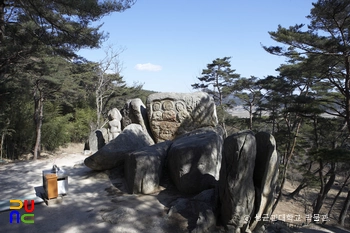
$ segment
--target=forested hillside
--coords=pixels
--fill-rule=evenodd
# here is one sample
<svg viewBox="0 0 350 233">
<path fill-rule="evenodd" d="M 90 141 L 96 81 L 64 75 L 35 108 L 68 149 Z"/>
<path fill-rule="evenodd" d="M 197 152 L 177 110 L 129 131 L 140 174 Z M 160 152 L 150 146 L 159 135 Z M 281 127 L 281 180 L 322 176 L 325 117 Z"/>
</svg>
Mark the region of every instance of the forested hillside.
<svg viewBox="0 0 350 233">
<path fill-rule="evenodd" d="M 108 35 L 100 31 L 100 25 L 91 24 L 114 12 L 122 12 L 133 5 L 134 1 L 86 1 L 82 0 L 64 1 L 43 1 L 37 0 L 23 1 L 15 0 L 7 1 L 1 0 L 0 5 L 0 130 L 1 136 L 0 147 L 1 157 L 15 159 L 23 153 L 33 152 L 35 160 L 40 154 L 41 149 L 53 150 L 59 146 L 69 142 L 77 142 L 86 140 L 87 135 L 103 123 L 107 112 L 111 106 L 121 107 L 125 100 L 136 96 L 141 97 L 147 92 L 141 90 L 143 85 L 127 86 L 120 74 L 118 64 L 118 56 L 121 51 L 114 51 L 112 47 L 107 49 L 106 56 L 101 62 L 90 62 L 76 54 L 81 48 L 98 48 Z"/>
</svg>

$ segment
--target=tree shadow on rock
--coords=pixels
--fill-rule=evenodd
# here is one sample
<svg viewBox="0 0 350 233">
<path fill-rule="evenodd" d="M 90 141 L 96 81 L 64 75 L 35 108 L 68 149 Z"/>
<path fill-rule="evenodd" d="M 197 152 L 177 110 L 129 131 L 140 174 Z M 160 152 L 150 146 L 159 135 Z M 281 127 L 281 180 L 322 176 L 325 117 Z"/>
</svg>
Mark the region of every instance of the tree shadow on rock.
<svg viewBox="0 0 350 233">
<path fill-rule="evenodd" d="M 188 101 L 195 106 L 187 106 L 189 112 L 190 112 L 188 116 L 182 120 L 180 127 L 177 130 L 175 134 L 176 138 L 181 137 L 182 134 L 188 133 L 200 128 L 210 127 L 212 128 L 218 124 L 218 121 L 216 113 L 216 108 L 215 104 L 211 99 L 210 95 L 206 95 L 198 99 L 194 99 L 192 96 Z"/>
</svg>

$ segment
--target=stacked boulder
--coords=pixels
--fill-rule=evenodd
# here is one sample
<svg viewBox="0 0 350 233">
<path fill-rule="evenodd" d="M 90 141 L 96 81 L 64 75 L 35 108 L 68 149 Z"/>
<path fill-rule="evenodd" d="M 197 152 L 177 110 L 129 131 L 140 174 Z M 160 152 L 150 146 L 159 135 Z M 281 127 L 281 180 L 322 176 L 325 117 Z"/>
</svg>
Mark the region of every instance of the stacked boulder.
<svg viewBox="0 0 350 233">
<path fill-rule="evenodd" d="M 267 133 L 259 133 L 254 135 L 252 131 L 244 131 L 231 135 L 224 139 L 224 131 L 218 124 L 214 100 L 207 94 L 200 92 L 190 94 L 168 93 L 158 93 L 152 94 L 148 97 L 146 107 L 139 98 L 128 101 L 121 111 L 123 131 L 116 138 L 109 142 L 92 155 L 85 159 L 85 165 L 94 170 L 107 170 L 123 164 L 127 189 L 129 193 L 149 194 L 161 191 L 160 180 L 166 172 L 180 193 L 198 195 L 185 201 L 178 200 L 168 214 L 183 210 L 187 205 L 196 210 L 193 221 L 188 220 L 195 223 L 191 230 L 195 232 L 210 232 L 216 224 L 221 225 L 232 232 L 257 231 L 262 227 L 262 223 L 255 220 L 255 216 L 269 215 L 274 201 L 273 194 L 276 186 L 278 171 L 278 161 L 275 142 L 273 136 Z"/>
</svg>

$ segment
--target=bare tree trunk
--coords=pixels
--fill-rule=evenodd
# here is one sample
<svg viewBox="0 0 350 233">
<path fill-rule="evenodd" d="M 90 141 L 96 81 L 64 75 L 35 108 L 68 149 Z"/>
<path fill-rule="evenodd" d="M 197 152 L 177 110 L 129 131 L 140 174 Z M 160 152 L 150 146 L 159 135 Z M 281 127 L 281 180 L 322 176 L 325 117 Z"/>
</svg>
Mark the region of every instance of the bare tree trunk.
<svg viewBox="0 0 350 233">
<path fill-rule="evenodd" d="M 344 87 L 345 91 L 345 119 L 347 123 L 348 130 L 350 133 L 350 63 L 349 58 L 347 55 L 344 59 L 345 65 L 345 69 L 346 71 Z"/>
<path fill-rule="evenodd" d="M 331 168 L 329 172 L 330 173 L 330 177 L 328 181 L 324 185 L 324 178 L 322 172 L 323 164 L 321 159 L 320 161 L 320 170 L 321 188 L 317 198 L 316 201 L 313 212 L 313 217 L 315 214 L 319 214 L 320 211 L 323 205 L 325 199 L 335 180 L 335 163 L 333 163 L 331 164 Z M 314 219 L 311 221 L 314 222 Z"/>
<path fill-rule="evenodd" d="M 300 191 L 306 187 L 307 187 L 308 183 L 307 185 L 307 180 L 308 179 L 304 178 L 303 179 L 299 185 L 293 192 L 289 194 L 289 197 L 293 198 L 297 195 L 299 195 Z M 307 173 L 309 173 L 312 167 L 312 163 L 314 162 L 310 162 L 308 168 Z M 317 173 L 318 171 L 317 169 L 313 174 Z"/>
<path fill-rule="evenodd" d="M 224 131 L 224 137 L 225 139 L 228 135 L 227 136 L 227 131 L 225 121 L 225 110 L 223 106 L 221 105 L 223 115 L 222 118 L 222 127 Z"/>
<path fill-rule="evenodd" d="M 346 74 L 345 77 L 345 86 L 344 84 L 345 92 L 345 120 L 347 124 L 348 130 L 350 133 L 350 65 L 349 56 L 345 56 L 344 58 Z M 338 222 L 341 226 L 344 226 L 345 222 L 345 219 L 347 215 L 347 212 L 350 206 L 350 191 L 349 191 L 346 199 L 340 214 Z"/>
<path fill-rule="evenodd" d="M 99 63 L 98 70 L 99 68 L 98 79 L 96 83 L 95 90 L 97 122 L 97 129 L 103 126 L 103 116 L 102 112 L 105 110 L 106 102 L 105 100 L 109 98 L 112 94 L 110 92 L 114 84 L 113 81 L 107 73 L 112 72 L 119 75 L 121 71 L 122 66 L 118 58 L 119 56 L 125 49 L 121 48 L 116 51 L 113 49 L 112 45 L 107 46 L 105 49 L 105 56 Z"/>
<path fill-rule="evenodd" d="M 293 192 L 289 194 L 289 197 L 293 198 L 297 195 L 299 195 L 300 191 L 308 186 L 307 185 L 305 182 L 306 181 L 302 181 L 299 185 Z"/>
<path fill-rule="evenodd" d="M 345 224 L 345 219 L 347 215 L 347 212 L 350 206 L 350 191 L 348 191 L 347 197 L 345 201 L 339 217 L 338 223 L 342 226 L 346 225 Z"/>
<path fill-rule="evenodd" d="M 285 183 L 288 166 L 291 159 L 294 153 L 295 148 L 296 144 L 297 138 L 301 124 L 301 119 L 299 119 L 297 123 L 295 134 L 289 150 L 288 153 L 286 160 L 284 163 L 285 164 L 284 169 L 282 173 L 282 180 L 280 186 L 280 187 L 277 198 L 272 208 L 271 213 L 272 214 L 277 206 L 278 203 L 282 195 L 282 191 Z"/>
<path fill-rule="evenodd" d="M 34 119 L 36 128 L 36 140 L 34 148 L 34 153 L 33 160 L 35 160 L 40 156 L 41 148 L 41 132 L 43 120 L 43 105 L 44 99 L 39 89 L 34 95 L 35 107 Z M 40 96 L 35 96 L 38 95 Z"/>
<path fill-rule="evenodd" d="M 100 99 L 100 91 L 98 90 L 96 90 L 96 108 L 97 120 L 96 124 L 97 126 L 97 130 L 100 126 L 101 116 L 102 109 L 102 106 L 100 104 L 101 100 Z"/>
<path fill-rule="evenodd" d="M 228 136 L 227 133 L 225 121 L 226 120 L 225 117 L 225 109 L 222 102 L 223 102 L 223 97 L 222 90 L 220 89 L 218 73 L 216 71 L 216 75 L 215 79 L 218 91 L 219 97 L 219 105 L 222 111 L 222 125 L 224 132 L 224 138 L 226 138 Z M 220 67 L 219 68 L 220 70 Z"/>
<path fill-rule="evenodd" d="M 250 103 L 249 110 L 249 129 L 252 130 L 253 124 L 253 108 L 252 103 Z"/>
<path fill-rule="evenodd" d="M 3 156 L 3 145 L 5 137 L 5 132 L 3 132 L 1 136 L 0 151 L 0 160 L 2 160 Z"/>
<path fill-rule="evenodd" d="M 327 216 L 330 216 L 331 214 L 331 212 L 338 198 L 342 192 L 347 183 L 347 181 L 348 181 L 350 177 L 350 172 L 349 174 L 346 178 L 342 186 L 335 197 L 334 198 L 329 210 Z M 326 224 L 327 221 L 324 221 L 323 224 Z"/>
</svg>

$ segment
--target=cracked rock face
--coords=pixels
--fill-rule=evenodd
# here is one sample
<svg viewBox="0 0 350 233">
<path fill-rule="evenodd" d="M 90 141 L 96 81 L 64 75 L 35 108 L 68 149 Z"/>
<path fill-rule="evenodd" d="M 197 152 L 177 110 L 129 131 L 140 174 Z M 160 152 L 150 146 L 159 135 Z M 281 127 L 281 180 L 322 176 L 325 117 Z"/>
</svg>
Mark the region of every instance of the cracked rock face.
<svg viewBox="0 0 350 233">
<path fill-rule="evenodd" d="M 219 188 L 219 197 L 220 219 L 222 224 L 233 229 L 234 232 L 246 232 L 247 224 L 245 216 L 251 216 L 254 208 L 255 190 L 253 178 L 256 154 L 256 142 L 254 134 L 250 131 L 242 131 L 228 137 L 224 140 L 222 162 L 218 190 Z"/>
<path fill-rule="evenodd" d="M 123 129 L 129 125 L 134 123 L 135 124 L 140 124 L 144 131 L 150 132 L 146 107 L 140 98 L 135 98 L 135 99 L 131 99 L 127 100 L 125 104 L 123 109 L 121 109 L 121 114 L 123 117 L 121 120 L 122 125 Z"/>
<path fill-rule="evenodd" d="M 256 216 L 264 216 L 265 214 L 270 215 L 271 211 L 274 201 L 274 190 L 275 192 L 278 176 L 278 165 L 279 165 L 275 139 L 271 134 L 264 132 L 260 132 L 255 135 L 257 146 L 257 152 L 255 164 L 254 175 L 253 177 L 256 190 L 255 211 L 251 217 L 252 221 L 250 223 L 250 230 L 253 231 L 262 227 L 264 223 L 263 221 L 259 221 L 254 218 Z"/>
<path fill-rule="evenodd" d="M 221 134 L 213 130 L 197 130 L 201 132 L 194 133 L 196 132 L 194 131 L 175 140 L 171 146 L 168 153 L 167 164 L 170 176 L 178 190 L 184 193 L 195 194 L 207 189 L 214 188 L 219 178 L 219 173 L 221 165 L 221 151 L 223 139 Z"/>
<path fill-rule="evenodd" d="M 159 184 L 163 173 L 163 168 L 165 163 L 165 159 L 167 155 L 167 150 L 171 144 L 170 140 L 165 142 L 159 143 L 148 147 L 144 147 L 138 150 L 133 151 L 126 156 L 124 170 L 127 187 L 129 193 L 142 194 L 150 194 L 160 190 Z"/>
<path fill-rule="evenodd" d="M 156 93 L 149 96 L 147 100 L 147 109 L 151 131 L 156 142 L 160 142 L 168 140 L 172 140 L 177 136 L 202 127 L 211 126 L 215 127 L 218 123 L 215 104 L 212 98 L 207 93 L 201 92 L 197 92 L 195 93 L 186 94 L 178 93 Z"/>
</svg>

